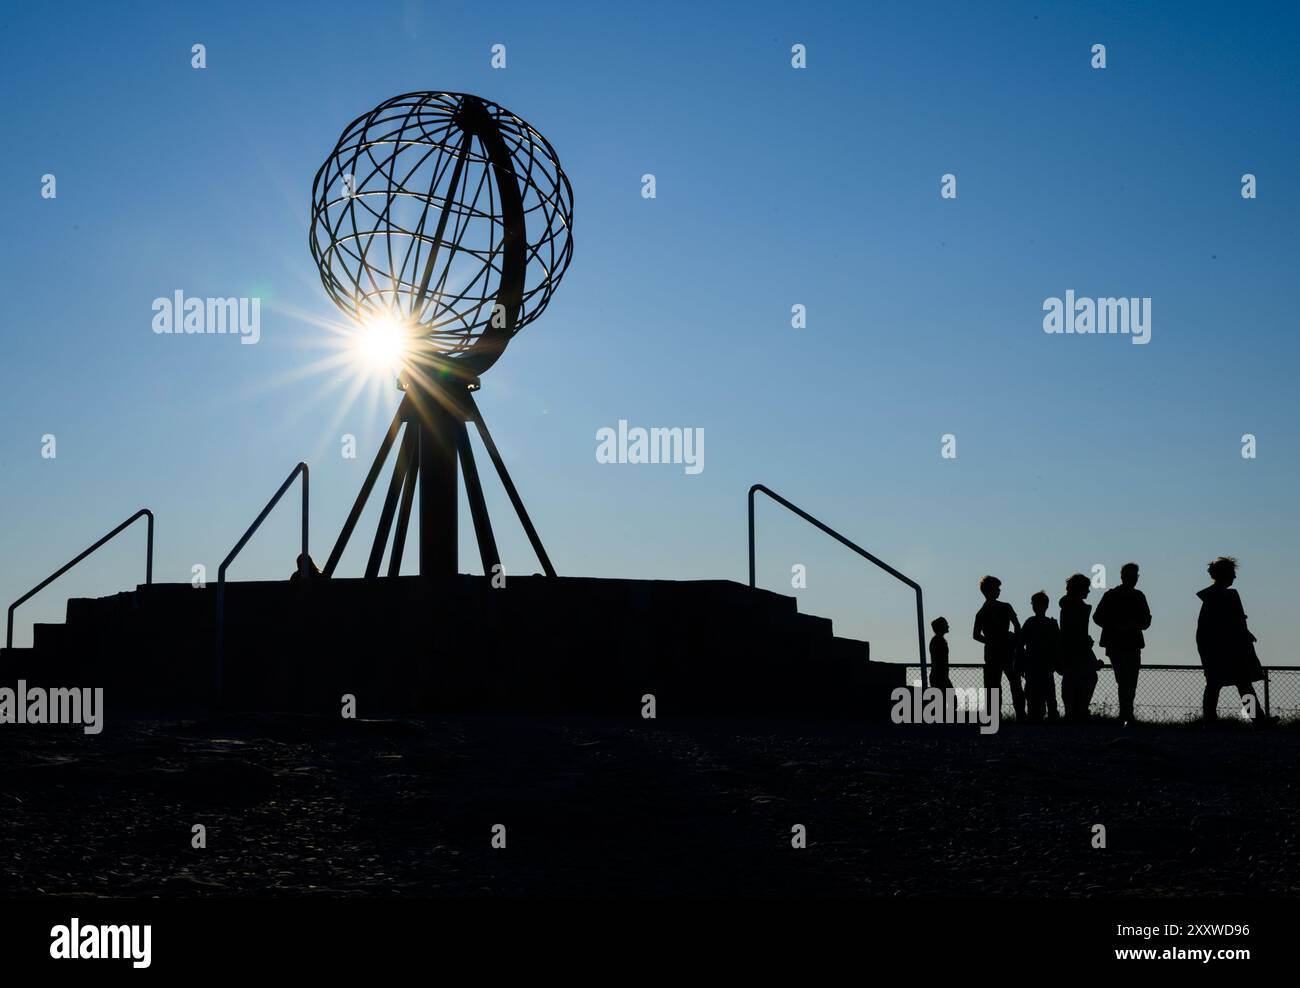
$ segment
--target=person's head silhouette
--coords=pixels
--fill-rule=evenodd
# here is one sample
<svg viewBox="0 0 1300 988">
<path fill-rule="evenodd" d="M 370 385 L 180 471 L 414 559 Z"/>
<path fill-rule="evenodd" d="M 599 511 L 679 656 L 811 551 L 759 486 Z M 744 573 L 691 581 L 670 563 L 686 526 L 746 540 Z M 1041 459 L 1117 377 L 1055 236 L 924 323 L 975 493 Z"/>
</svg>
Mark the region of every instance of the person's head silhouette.
<svg viewBox="0 0 1300 988">
<path fill-rule="evenodd" d="M 1031 607 L 1034 614 L 1040 616 L 1045 614 L 1048 608 L 1050 601 L 1048 594 L 1044 591 L 1040 590 L 1031 596 Z"/>
<path fill-rule="evenodd" d="M 998 578 L 990 575 L 985 575 L 979 582 L 979 589 L 986 599 L 990 601 L 996 600 L 1000 596 L 1001 582 Z"/>
<path fill-rule="evenodd" d="M 1221 556 L 1210 562 L 1207 567 L 1207 571 L 1215 584 L 1225 587 L 1230 587 L 1235 580 L 1237 565 L 1237 560 L 1232 557 Z"/>
<path fill-rule="evenodd" d="M 1134 562 L 1129 562 L 1122 567 L 1120 573 L 1122 586 L 1129 588 L 1135 587 L 1138 581 L 1139 573 L 1139 566 Z"/>
<path fill-rule="evenodd" d="M 1086 575 L 1079 573 L 1075 573 L 1068 578 L 1066 582 L 1066 596 L 1074 599 L 1083 600 L 1089 595 L 1091 584 L 1089 579 Z"/>
<path fill-rule="evenodd" d="M 933 620 L 931 624 L 932 629 L 936 634 L 941 636 L 949 632 L 949 626 L 947 620 L 941 616 Z"/>
</svg>

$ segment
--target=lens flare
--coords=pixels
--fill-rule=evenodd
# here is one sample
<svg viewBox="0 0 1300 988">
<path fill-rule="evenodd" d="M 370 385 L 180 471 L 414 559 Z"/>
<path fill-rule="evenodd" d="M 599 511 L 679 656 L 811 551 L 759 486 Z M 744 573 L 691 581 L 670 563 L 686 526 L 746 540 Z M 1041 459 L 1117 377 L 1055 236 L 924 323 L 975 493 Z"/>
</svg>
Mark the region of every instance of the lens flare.
<svg viewBox="0 0 1300 988">
<path fill-rule="evenodd" d="M 398 373 L 402 368 L 409 349 L 410 338 L 403 321 L 394 315 L 384 315 L 366 320 L 361 326 L 354 342 L 355 353 L 362 366 L 369 371 Z"/>
</svg>

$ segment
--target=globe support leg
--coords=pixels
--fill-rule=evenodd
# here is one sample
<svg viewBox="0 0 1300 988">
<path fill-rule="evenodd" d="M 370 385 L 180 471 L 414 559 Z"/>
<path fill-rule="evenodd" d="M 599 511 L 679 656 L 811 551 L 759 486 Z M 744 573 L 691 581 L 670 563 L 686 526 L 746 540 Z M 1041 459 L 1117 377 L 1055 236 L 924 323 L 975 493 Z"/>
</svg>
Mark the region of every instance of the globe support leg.
<svg viewBox="0 0 1300 988">
<path fill-rule="evenodd" d="M 527 512 L 473 397 L 470 393 L 467 397 L 467 404 L 470 417 L 475 424 L 486 449 L 498 473 L 535 553 L 542 565 L 545 576 L 554 577 L 556 573 Z"/>
<path fill-rule="evenodd" d="M 500 558 L 468 433 L 467 422 L 473 422 L 547 577 L 557 575 L 470 391 L 434 385 L 408 390 L 369 471 L 322 574 L 331 577 L 399 434 L 401 440 L 365 571 L 366 578 L 377 578 L 391 530 L 392 540 L 387 576 L 399 575 L 417 484 L 419 488 L 419 566 L 422 577 L 449 579 L 458 573 L 458 477 L 463 473 L 470 510 L 485 575 L 492 577 L 498 572 Z"/>
<path fill-rule="evenodd" d="M 404 397 L 397 410 L 391 424 L 339 536 L 330 554 L 322 575 L 327 578 L 332 575 L 349 540 L 376 480 L 389 454 L 403 423 L 411 413 L 409 399 Z"/>
<path fill-rule="evenodd" d="M 399 496 L 411 471 L 412 449 L 416 426 L 412 423 L 407 421 L 399 450 L 376 532 L 366 570 L 366 578 L 372 578 L 377 576 L 397 508 Z"/>
<path fill-rule="evenodd" d="M 416 481 L 418 476 L 419 450 L 418 441 L 414 431 L 408 431 L 403 440 L 409 444 L 408 466 L 403 487 L 396 531 L 394 535 L 387 576 L 394 577 L 399 576 Z"/>
<path fill-rule="evenodd" d="M 460 420 L 457 424 L 456 438 L 467 494 L 485 575 L 492 577 L 497 573 L 500 560 L 478 474 L 465 422 Z"/>
</svg>

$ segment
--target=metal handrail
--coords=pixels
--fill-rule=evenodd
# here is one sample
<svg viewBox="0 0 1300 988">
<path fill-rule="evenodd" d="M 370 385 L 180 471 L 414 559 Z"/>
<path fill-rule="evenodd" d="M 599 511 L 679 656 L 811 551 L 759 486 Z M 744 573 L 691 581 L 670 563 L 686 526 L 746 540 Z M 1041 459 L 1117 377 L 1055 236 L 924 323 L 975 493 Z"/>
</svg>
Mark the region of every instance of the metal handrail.
<svg viewBox="0 0 1300 988">
<path fill-rule="evenodd" d="M 823 532 L 913 589 L 916 595 L 918 644 L 919 660 L 923 687 L 928 686 L 928 667 L 925 646 L 923 597 L 920 585 L 880 559 L 846 538 L 786 499 L 762 484 L 755 484 L 748 491 L 749 586 L 753 589 L 756 585 L 755 537 L 755 493 L 761 492 Z"/>
<path fill-rule="evenodd" d="M 16 608 L 39 592 L 70 569 L 123 531 L 141 517 L 147 517 L 146 585 L 152 584 L 154 529 L 154 515 L 149 509 L 141 509 L 9 606 L 7 618 L 6 645 L 7 649 L 12 647 L 12 639 L 14 615 Z"/>
<path fill-rule="evenodd" d="M 224 599 L 226 570 L 272 510 L 299 474 L 302 476 L 301 529 L 301 554 L 299 562 L 299 575 L 305 580 L 309 575 L 308 538 L 309 506 L 309 470 L 306 462 L 299 462 L 291 472 L 252 524 L 219 566 L 216 611 L 216 669 L 215 676 L 216 698 L 220 702 L 223 682 L 224 644 Z"/>
</svg>

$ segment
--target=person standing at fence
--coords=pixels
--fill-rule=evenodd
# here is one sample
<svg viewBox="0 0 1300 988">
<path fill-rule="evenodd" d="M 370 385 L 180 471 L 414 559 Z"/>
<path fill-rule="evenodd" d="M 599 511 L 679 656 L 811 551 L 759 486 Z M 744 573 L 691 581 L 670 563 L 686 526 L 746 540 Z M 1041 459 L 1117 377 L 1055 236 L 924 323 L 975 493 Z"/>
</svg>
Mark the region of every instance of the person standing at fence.
<svg viewBox="0 0 1300 988">
<path fill-rule="evenodd" d="M 1036 722 L 1046 719 L 1053 722 L 1059 719 L 1056 695 L 1055 673 L 1060 664 L 1060 629 L 1056 620 L 1045 615 L 1051 599 L 1041 590 L 1031 596 L 1032 616 L 1026 619 L 1021 632 L 1023 665 L 1025 676 L 1027 719 Z"/>
<path fill-rule="evenodd" d="M 1221 688 L 1230 684 L 1238 690 L 1246 716 L 1256 726 L 1268 726 L 1278 721 L 1264 712 L 1252 684 L 1265 678 L 1255 647 L 1256 638 L 1248 629 L 1246 616 L 1238 591 L 1232 587 L 1236 577 L 1237 561 L 1230 557 L 1218 557 L 1206 567 L 1213 583 L 1196 594 L 1202 603 L 1198 619 L 1196 642 L 1206 681 L 1203 699 L 1203 718 L 1207 726 L 1217 722 L 1217 706 Z"/>
<path fill-rule="evenodd" d="M 947 619 L 941 616 L 933 620 L 931 624 L 934 635 L 929 643 L 929 654 L 930 660 L 929 683 L 930 687 L 947 690 L 952 688 L 949 670 L 949 646 L 944 636 L 950 631 Z"/>
<path fill-rule="evenodd" d="M 985 600 L 974 619 L 973 638 L 984 645 L 984 659 L 983 680 L 986 706 L 994 702 L 989 690 L 1000 689 L 1004 673 L 1009 683 L 1016 717 L 1023 720 L 1025 713 L 1024 695 L 1014 661 L 1017 635 L 1020 631 L 1019 621 L 1011 605 L 999 600 L 1001 583 L 996 577 L 985 575 L 978 583 Z"/>
<path fill-rule="evenodd" d="M 1136 586 L 1139 575 L 1139 566 L 1130 561 L 1121 568 L 1121 585 L 1105 591 L 1095 610 L 1093 620 L 1102 630 L 1099 645 L 1105 650 L 1113 668 L 1118 690 L 1120 718 L 1124 727 L 1135 724 L 1134 703 L 1140 668 L 1141 651 L 1145 646 L 1143 632 L 1151 626 L 1151 613 L 1145 596 Z"/>
<path fill-rule="evenodd" d="M 1066 720 L 1075 723 L 1085 722 L 1089 715 L 1089 707 L 1097 682 L 1096 669 L 1103 665 L 1098 661 L 1093 650 L 1094 641 L 1089 634 L 1089 620 L 1092 608 L 1086 601 L 1090 588 L 1090 580 L 1085 574 L 1075 573 L 1066 580 L 1066 594 L 1059 600 L 1062 662 L 1062 697 Z"/>
</svg>

